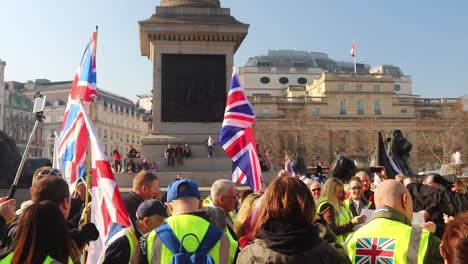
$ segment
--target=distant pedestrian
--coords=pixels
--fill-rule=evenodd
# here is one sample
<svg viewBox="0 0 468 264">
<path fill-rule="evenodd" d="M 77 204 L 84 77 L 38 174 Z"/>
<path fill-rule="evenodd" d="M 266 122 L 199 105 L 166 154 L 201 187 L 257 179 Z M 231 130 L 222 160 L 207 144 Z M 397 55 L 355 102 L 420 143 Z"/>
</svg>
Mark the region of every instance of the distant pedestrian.
<svg viewBox="0 0 468 264">
<path fill-rule="evenodd" d="M 182 144 L 181 146 L 179 143 L 175 149 L 175 156 L 177 160 L 177 165 L 182 166 L 183 166 L 183 160 L 184 156 Z"/>
<path fill-rule="evenodd" d="M 208 145 L 208 156 L 210 159 L 213 155 L 213 151 L 214 139 L 213 141 L 211 134 L 208 138 L 207 147 Z"/>
<path fill-rule="evenodd" d="M 175 149 L 170 145 L 172 144 L 168 144 L 166 149 L 165 152 L 165 158 L 166 158 L 168 163 L 168 167 L 173 166 L 174 168 L 175 164 Z"/>
<path fill-rule="evenodd" d="M 117 149 L 115 149 L 113 150 L 114 164 L 114 171 L 117 173 L 119 173 L 121 169 L 121 156 Z"/>
</svg>

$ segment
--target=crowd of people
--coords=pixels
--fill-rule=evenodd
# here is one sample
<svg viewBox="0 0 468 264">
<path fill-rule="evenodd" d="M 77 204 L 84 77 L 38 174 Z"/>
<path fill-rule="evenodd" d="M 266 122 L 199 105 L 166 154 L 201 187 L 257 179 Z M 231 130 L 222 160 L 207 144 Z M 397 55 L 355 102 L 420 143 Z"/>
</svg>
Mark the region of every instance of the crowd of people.
<svg viewBox="0 0 468 264">
<path fill-rule="evenodd" d="M 258 192 L 246 190 L 239 193 L 236 184 L 229 180 L 221 179 L 213 183 L 209 198 L 202 199 L 197 183 L 179 176 L 167 187 L 167 192 L 161 192 L 157 175 L 147 170 L 142 170 L 134 176 L 132 190 L 124 199 L 132 225 L 126 229 L 127 235 L 110 241 L 102 253 L 101 263 L 332 263 L 465 263 L 468 259 L 468 196 L 466 188 L 461 181 L 449 185 L 441 175 L 429 175 L 423 183 L 415 182 L 403 175 L 384 180 L 377 185 L 372 185 L 367 172 L 358 172 L 345 184 L 339 178 L 329 177 L 324 184 L 310 179 L 302 179 L 282 170 L 269 186 Z M 24 202 L 17 212 L 15 199 L 0 198 L 0 263 L 79 263 L 85 243 L 76 239 L 73 231 L 83 227 L 80 220 L 86 192 L 84 183 L 79 182 L 71 195 L 68 184 L 62 179 L 60 171 L 45 166 L 35 172 L 31 189 L 31 200 Z M 425 222 L 417 224 L 412 223 L 415 213 L 423 215 Z M 373 209 L 372 216 L 362 213 Z M 384 172 L 379 177 L 386 178 Z"/>
</svg>

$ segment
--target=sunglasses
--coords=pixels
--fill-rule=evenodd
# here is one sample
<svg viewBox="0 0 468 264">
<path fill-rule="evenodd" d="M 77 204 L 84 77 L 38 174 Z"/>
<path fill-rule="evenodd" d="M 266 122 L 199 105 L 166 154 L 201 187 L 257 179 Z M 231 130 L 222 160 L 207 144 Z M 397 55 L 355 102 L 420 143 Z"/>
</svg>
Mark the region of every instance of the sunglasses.
<svg viewBox="0 0 468 264">
<path fill-rule="evenodd" d="M 321 191 L 321 188 L 314 188 L 316 189 L 311 189 L 312 192 Z"/>
<path fill-rule="evenodd" d="M 363 188 L 360 186 L 356 186 L 349 189 L 354 190 L 359 190 Z"/>
<path fill-rule="evenodd" d="M 62 176 L 62 174 L 60 170 L 52 168 L 53 169 L 48 169 L 41 171 L 38 175 L 38 176 L 42 176 L 53 175 Z"/>
</svg>

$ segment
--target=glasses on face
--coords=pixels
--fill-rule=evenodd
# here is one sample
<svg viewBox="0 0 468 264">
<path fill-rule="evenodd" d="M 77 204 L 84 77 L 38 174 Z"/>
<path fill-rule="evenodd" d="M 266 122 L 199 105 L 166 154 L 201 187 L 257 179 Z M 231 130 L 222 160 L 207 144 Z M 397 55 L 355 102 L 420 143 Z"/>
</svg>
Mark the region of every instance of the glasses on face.
<svg viewBox="0 0 468 264">
<path fill-rule="evenodd" d="M 60 170 L 52 168 L 53 169 L 48 169 L 41 171 L 38 175 L 38 176 L 42 176 L 53 175 L 62 176 L 62 174 Z"/>
<path fill-rule="evenodd" d="M 349 188 L 352 190 L 361 190 L 362 188 L 362 186 L 355 186 L 353 187 Z"/>
<path fill-rule="evenodd" d="M 316 189 L 311 189 L 312 192 L 320 192 L 321 190 L 321 188 L 314 188 Z"/>
</svg>

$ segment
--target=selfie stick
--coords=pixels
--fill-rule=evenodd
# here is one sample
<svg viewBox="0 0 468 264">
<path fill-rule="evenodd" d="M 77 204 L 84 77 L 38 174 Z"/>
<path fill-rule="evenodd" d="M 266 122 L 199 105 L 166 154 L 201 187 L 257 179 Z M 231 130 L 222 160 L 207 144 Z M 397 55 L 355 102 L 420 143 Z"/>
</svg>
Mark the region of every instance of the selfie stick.
<svg viewBox="0 0 468 264">
<path fill-rule="evenodd" d="M 13 183 L 10 189 L 9 196 L 8 194 L 8 199 L 12 199 L 14 197 L 17 187 L 18 182 L 23 169 L 26 158 L 29 151 L 30 147 L 31 144 L 36 131 L 39 123 L 42 122 L 45 118 L 43 114 L 43 111 L 38 111 L 40 112 L 36 112 L 36 120 L 31 134 L 30 135 L 29 139 L 24 152 L 19 166 Z"/>
</svg>

